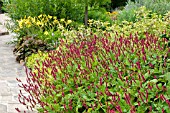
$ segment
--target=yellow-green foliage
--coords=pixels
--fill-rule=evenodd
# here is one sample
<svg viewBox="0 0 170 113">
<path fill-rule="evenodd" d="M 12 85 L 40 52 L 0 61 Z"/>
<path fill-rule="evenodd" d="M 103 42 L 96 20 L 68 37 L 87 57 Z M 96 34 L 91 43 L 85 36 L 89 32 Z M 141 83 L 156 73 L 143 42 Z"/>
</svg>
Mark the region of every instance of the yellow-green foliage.
<svg viewBox="0 0 170 113">
<path fill-rule="evenodd" d="M 33 54 L 27 58 L 26 62 L 27 60 L 27 63 L 26 64 L 28 68 L 34 68 L 34 66 L 38 66 L 37 61 L 40 61 L 41 62 L 48 58 L 48 57 L 47 53 L 40 51 L 39 50 L 37 54 Z M 41 65 L 41 64 L 40 63 L 40 65 Z"/>
<path fill-rule="evenodd" d="M 113 26 L 107 28 L 108 31 L 113 31 L 123 35 L 123 34 L 125 35 L 129 35 L 130 33 L 134 33 L 138 32 L 140 34 L 138 35 L 143 35 L 144 32 L 148 32 L 152 34 L 158 35 L 158 36 L 164 32 L 166 30 L 169 34 L 170 30 L 170 18 L 166 18 L 169 16 L 170 16 L 170 12 L 166 14 L 162 17 L 161 15 L 157 15 L 156 13 L 151 13 L 151 11 L 148 11 L 145 7 L 141 7 L 141 9 L 140 7 L 138 11 L 137 9 L 135 16 L 136 14 L 136 18 L 135 22 L 132 22 L 124 21 L 121 23 L 116 23 L 112 25 Z"/>
<path fill-rule="evenodd" d="M 169 36 L 170 32 L 170 11 L 164 15 L 162 16 L 155 13 L 153 13 L 145 8 L 146 7 L 142 7 L 137 10 L 136 13 L 136 21 L 134 22 L 123 21 L 122 23 L 115 22 L 114 24 L 110 24 L 109 22 L 104 22 L 92 20 L 89 20 L 89 27 L 87 28 L 86 29 L 84 25 L 79 26 L 78 29 L 72 29 L 68 30 L 64 28 L 64 25 L 61 29 L 61 35 L 65 38 L 62 40 L 68 43 L 76 42 L 82 40 L 87 40 L 87 37 L 91 35 L 92 33 L 97 35 L 98 37 L 102 37 L 105 31 L 106 32 L 110 32 L 108 33 L 112 36 L 114 36 L 116 32 L 120 35 L 124 35 L 127 36 L 131 33 L 134 34 L 138 32 L 138 36 L 139 34 L 140 38 L 144 38 L 144 32 L 148 32 L 155 35 L 160 36 L 166 29 L 166 32 Z M 34 59 L 44 60 L 43 59 L 48 56 L 44 56 L 42 54 L 38 54 L 30 56 L 27 61 L 28 62 L 28 66 L 31 67 L 33 63 L 37 60 Z M 59 20 L 65 22 L 64 18 L 63 20 Z M 81 39 L 76 38 L 79 36 Z"/>
<path fill-rule="evenodd" d="M 104 22 L 93 20 L 89 20 L 89 28 L 85 28 L 83 25 L 78 28 L 78 30 L 76 30 L 64 31 L 63 34 L 68 42 L 71 41 L 76 38 L 77 34 L 81 34 L 83 38 L 83 36 L 88 36 L 92 32 L 99 36 L 102 36 L 103 32 L 109 32 L 111 36 L 112 35 L 115 35 L 116 31 L 119 35 L 123 35 L 127 36 L 131 33 L 134 34 L 138 33 L 138 35 L 142 38 L 144 38 L 145 34 L 144 36 L 145 31 L 158 36 L 162 35 L 165 31 L 166 29 L 166 33 L 169 34 L 170 32 L 170 12 L 167 13 L 163 16 L 157 14 L 150 11 L 145 8 L 147 7 L 141 7 L 136 11 L 135 16 L 136 14 L 136 18 L 135 22 L 132 22 L 124 21 L 121 23 L 120 24 L 117 20 L 114 24 L 110 24 L 109 22 Z"/>
<path fill-rule="evenodd" d="M 84 28 L 84 26 L 80 26 L 78 30 L 73 30 L 65 32 L 64 31 L 63 35 L 68 38 L 65 38 L 71 40 L 70 38 L 76 37 L 76 35 L 77 33 L 85 35 L 89 35 L 91 31 L 92 32 L 98 35 L 103 34 L 103 32 L 108 32 L 112 35 L 115 35 L 116 31 L 119 35 L 123 35 L 127 36 L 131 33 L 134 34 L 139 33 L 137 34 L 141 36 L 141 38 L 143 37 L 145 32 L 148 32 L 155 35 L 160 36 L 166 29 L 166 33 L 169 34 L 170 32 L 170 11 L 164 15 L 162 16 L 152 12 L 146 9 L 146 7 L 140 7 L 136 12 L 135 14 L 136 18 L 135 22 L 132 22 L 124 21 L 121 23 L 120 24 L 117 20 L 114 24 L 110 24 L 109 22 L 104 22 L 93 20 L 89 20 L 89 28 Z"/>
<path fill-rule="evenodd" d="M 139 35 L 142 36 L 144 32 L 148 32 L 152 34 L 159 35 L 160 35 L 166 30 L 168 34 L 170 31 L 170 17 L 169 19 L 170 12 L 169 12 L 163 16 L 159 15 L 148 10 L 143 6 L 138 9 L 135 14 L 136 18 L 135 22 L 132 22 L 124 21 L 120 23 L 116 20 L 114 24 L 110 24 L 109 22 L 104 22 L 93 20 L 89 20 L 89 27 L 87 28 L 86 29 L 84 25 L 79 26 L 78 29 L 71 27 L 68 31 L 68 27 L 72 21 L 63 19 L 57 20 L 57 17 L 55 17 L 48 15 L 40 15 L 37 17 L 27 17 L 18 21 L 18 27 L 15 31 L 22 31 L 25 27 L 27 32 L 27 33 L 36 34 L 37 30 L 34 30 L 38 28 L 39 32 L 41 29 L 43 33 L 42 32 L 39 36 L 39 38 L 44 37 L 42 36 L 41 35 L 45 35 L 45 39 L 52 38 L 53 38 L 52 35 L 57 35 L 55 36 L 59 38 L 64 37 L 68 42 L 72 42 L 77 36 L 78 35 L 87 36 L 92 32 L 98 35 L 102 34 L 104 32 L 115 33 L 116 32 L 121 35 L 126 35 L 126 36 L 132 33 L 132 34 L 138 32 Z M 33 28 L 35 29 L 30 29 Z"/>
</svg>

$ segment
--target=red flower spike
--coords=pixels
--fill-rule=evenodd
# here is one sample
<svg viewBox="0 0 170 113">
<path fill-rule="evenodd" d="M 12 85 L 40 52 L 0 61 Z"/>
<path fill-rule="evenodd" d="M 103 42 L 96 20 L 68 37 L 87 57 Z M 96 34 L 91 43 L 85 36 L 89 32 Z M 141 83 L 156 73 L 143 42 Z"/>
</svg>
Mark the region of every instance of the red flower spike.
<svg viewBox="0 0 170 113">
<path fill-rule="evenodd" d="M 116 98 L 114 94 L 112 97 L 113 102 L 114 101 L 116 101 Z"/>
<path fill-rule="evenodd" d="M 91 107 L 93 111 L 94 109 L 94 107 L 91 103 Z"/>
<path fill-rule="evenodd" d="M 90 88 L 92 87 L 88 86 L 88 90 L 90 90 Z"/>
<path fill-rule="evenodd" d="M 167 89 L 166 86 L 162 86 L 162 88 L 164 92 L 168 90 Z"/>
<path fill-rule="evenodd" d="M 146 56 L 145 54 L 142 58 L 144 61 L 144 63 L 147 59 L 146 60 Z"/>
<path fill-rule="evenodd" d="M 116 113 L 113 109 L 108 112 L 110 113 Z"/>
<path fill-rule="evenodd" d="M 65 104 L 63 105 L 65 110 L 67 109 Z"/>
<path fill-rule="evenodd" d="M 20 108 L 15 108 L 15 109 L 18 113 L 22 112 L 18 109 Z"/>
<path fill-rule="evenodd" d="M 130 100 L 130 96 L 129 95 L 125 93 L 124 96 L 125 96 L 125 100 L 128 105 L 131 105 Z"/>
<path fill-rule="evenodd" d="M 164 108 L 162 108 L 162 113 L 165 113 Z"/>
<path fill-rule="evenodd" d="M 162 93 L 160 96 L 160 98 L 161 100 L 166 101 L 166 99 Z"/>
<path fill-rule="evenodd" d="M 141 105 L 139 101 L 138 102 L 138 106 L 140 106 Z"/>
<path fill-rule="evenodd" d="M 146 80 L 144 76 L 145 75 L 141 75 L 143 82 L 147 81 Z"/>
<path fill-rule="evenodd" d="M 122 76 L 122 72 L 120 72 L 119 71 L 118 76 L 121 80 L 123 80 Z"/>
<path fill-rule="evenodd" d="M 119 113 L 122 113 L 121 107 L 118 105 L 117 104 L 116 108 Z"/>
<path fill-rule="evenodd" d="M 52 85 L 51 87 L 54 91 L 56 88 L 56 86 Z"/>
<path fill-rule="evenodd" d="M 158 84 L 156 84 L 156 87 L 159 91 L 160 89 L 160 87 L 159 89 Z"/>
<path fill-rule="evenodd" d="M 65 95 L 63 91 L 62 93 L 62 97 L 66 96 Z"/>
<path fill-rule="evenodd" d="M 130 113 L 136 113 L 135 107 L 133 106 L 131 106 Z"/>
<path fill-rule="evenodd" d="M 21 82 L 21 80 L 17 78 L 15 79 L 19 82 Z"/>
<path fill-rule="evenodd" d="M 168 100 L 166 100 L 167 105 L 168 103 L 169 109 L 170 107 L 170 101 Z"/>
<path fill-rule="evenodd" d="M 149 107 L 149 112 L 152 112 L 152 106 Z"/>
<path fill-rule="evenodd" d="M 103 83 L 103 79 L 104 78 L 100 77 L 100 85 L 104 84 Z"/>
<path fill-rule="evenodd" d="M 146 88 L 146 104 L 148 101 L 148 90 Z"/>
<path fill-rule="evenodd" d="M 71 88 L 70 90 L 70 94 L 73 94 L 73 90 Z"/>
<path fill-rule="evenodd" d="M 71 106 L 69 106 L 69 109 L 72 110 L 74 108 Z"/>
</svg>

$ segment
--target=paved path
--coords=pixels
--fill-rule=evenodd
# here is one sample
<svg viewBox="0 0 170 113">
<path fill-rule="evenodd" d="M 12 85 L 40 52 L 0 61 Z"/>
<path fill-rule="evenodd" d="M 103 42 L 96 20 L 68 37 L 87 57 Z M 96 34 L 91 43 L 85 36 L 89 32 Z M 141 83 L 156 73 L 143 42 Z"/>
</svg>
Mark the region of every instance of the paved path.
<svg viewBox="0 0 170 113">
<path fill-rule="evenodd" d="M 20 108 L 21 112 L 22 110 L 26 110 L 24 106 L 19 103 L 17 97 L 19 90 L 18 83 L 16 80 L 16 78 L 20 78 L 21 80 L 25 80 L 25 74 L 23 66 L 15 61 L 15 57 L 16 58 L 13 54 L 13 45 L 11 45 L 5 44 L 8 42 L 12 40 L 12 34 L 8 34 L 10 35 L 6 35 L 0 36 L 0 113 L 16 113 L 18 112 L 14 109 L 16 108 Z M 4 14 L 0 14 L 0 22 L 3 23 L 5 22 L 6 17 Z M 1 25 L 0 26 L 0 30 L 5 30 L 5 27 Z"/>
</svg>

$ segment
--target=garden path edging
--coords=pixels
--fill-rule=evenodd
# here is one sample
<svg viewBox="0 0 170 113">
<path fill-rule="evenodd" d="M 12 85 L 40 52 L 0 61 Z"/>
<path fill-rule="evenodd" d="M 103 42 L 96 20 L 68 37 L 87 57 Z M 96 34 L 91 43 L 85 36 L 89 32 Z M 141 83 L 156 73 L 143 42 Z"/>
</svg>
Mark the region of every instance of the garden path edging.
<svg viewBox="0 0 170 113">
<path fill-rule="evenodd" d="M 0 36 L 4 35 L 8 35 L 9 33 L 7 29 L 5 27 L 6 21 L 10 19 L 5 15 L 7 14 L 0 14 Z"/>
<path fill-rule="evenodd" d="M 18 102 L 18 93 L 20 89 L 16 80 L 16 78 L 18 78 L 25 82 L 26 77 L 23 65 L 16 62 L 16 56 L 14 56 L 13 51 L 14 47 L 15 46 L 6 44 L 11 41 L 12 41 L 13 34 L 10 33 L 9 35 L 1 35 L 0 38 L 0 113 L 16 113 L 18 112 L 14 109 L 17 108 L 19 108 L 22 112 L 20 113 L 23 113 L 24 110 L 26 110 L 26 107 Z M 4 19 L 7 18 L 4 14 L 0 14 L 0 22 L 4 24 L 6 20 Z M 2 26 L 1 24 L 0 29 L 1 31 L 1 29 L 5 30 L 6 29 L 4 25 Z M 37 112 L 27 111 L 25 112 L 30 113 L 35 113 Z M 23 94 L 26 95 L 26 93 Z"/>
</svg>

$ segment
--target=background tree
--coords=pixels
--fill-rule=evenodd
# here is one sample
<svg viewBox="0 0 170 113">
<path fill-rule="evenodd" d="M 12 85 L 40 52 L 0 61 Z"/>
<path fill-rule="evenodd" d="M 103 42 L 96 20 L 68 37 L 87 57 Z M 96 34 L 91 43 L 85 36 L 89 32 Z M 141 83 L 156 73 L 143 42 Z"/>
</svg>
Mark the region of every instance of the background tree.
<svg viewBox="0 0 170 113">
<path fill-rule="evenodd" d="M 99 9 L 100 7 L 104 5 L 112 3 L 111 2 L 111 0 L 77 0 L 77 2 L 82 4 L 84 8 L 84 23 L 86 27 L 88 24 L 88 10 L 91 8 Z"/>
</svg>

